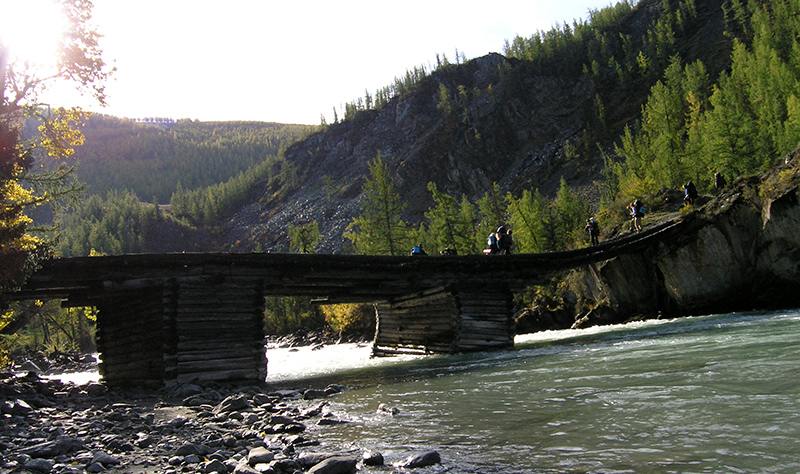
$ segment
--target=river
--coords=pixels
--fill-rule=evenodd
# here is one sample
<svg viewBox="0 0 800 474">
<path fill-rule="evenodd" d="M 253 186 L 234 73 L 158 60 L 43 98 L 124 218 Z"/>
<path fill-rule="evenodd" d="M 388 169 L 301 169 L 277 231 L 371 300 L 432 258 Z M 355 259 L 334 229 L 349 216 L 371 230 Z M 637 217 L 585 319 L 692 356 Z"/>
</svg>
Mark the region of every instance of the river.
<svg viewBox="0 0 800 474">
<path fill-rule="evenodd" d="M 353 388 L 328 400 L 331 409 L 351 422 L 317 430 L 316 434 L 326 447 L 364 446 L 381 450 L 389 463 L 413 451 L 438 450 L 443 464 L 418 471 L 428 473 L 601 473 L 655 472 L 672 473 L 800 472 L 800 311 L 729 314 L 643 322 L 581 330 L 553 331 L 517 337 L 514 350 L 463 355 L 369 359 L 369 346 L 339 345 L 319 350 L 269 350 L 269 384 L 301 386 L 337 382 Z M 376 412 L 382 402 L 400 410 L 394 417 Z"/>
</svg>

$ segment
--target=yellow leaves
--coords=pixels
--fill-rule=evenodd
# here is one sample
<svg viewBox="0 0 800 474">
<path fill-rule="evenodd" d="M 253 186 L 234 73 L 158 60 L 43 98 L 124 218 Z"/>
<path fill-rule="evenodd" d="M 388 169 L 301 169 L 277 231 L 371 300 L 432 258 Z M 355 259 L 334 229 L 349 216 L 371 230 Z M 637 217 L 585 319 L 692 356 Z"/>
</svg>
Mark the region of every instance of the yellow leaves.
<svg viewBox="0 0 800 474">
<path fill-rule="evenodd" d="M 49 155 L 55 158 L 63 158 L 71 156 L 74 152 L 74 147 L 82 145 L 84 141 L 84 136 L 77 127 L 83 125 L 84 121 L 92 114 L 84 111 L 78 107 L 67 109 L 60 107 L 39 126 L 40 138 L 40 145 L 47 151 Z"/>
<path fill-rule="evenodd" d="M 89 321 L 96 322 L 97 320 L 97 311 L 92 307 L 84 307 L 83 309 L 84 315 Z"/>
<path fill-rule="evenodd" d="M 7 309 L 4 313 L 0 313 L 0 329 L 4 328 L 6 325 L 14 319 L 14 313 L 13 309 Z"/>
<path fill-rule="evenodd" d="M 1 206 L 4 212 L 8 209 L 18 206 L 24 206 L 32 202 L 33 192 L 30 190 L 24 188 L 16 181 L 6 181 L 0 185 L 0 195 L 3 199 Z"/>
</svg>

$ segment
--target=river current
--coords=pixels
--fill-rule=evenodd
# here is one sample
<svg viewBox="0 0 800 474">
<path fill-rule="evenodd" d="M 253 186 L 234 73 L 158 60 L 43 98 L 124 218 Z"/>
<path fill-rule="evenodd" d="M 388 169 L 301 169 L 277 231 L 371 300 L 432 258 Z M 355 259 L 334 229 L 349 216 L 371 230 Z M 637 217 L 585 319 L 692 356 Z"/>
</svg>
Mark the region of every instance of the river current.
<svg viewBox="0 0 800 474">
<path fill-rule="evenodd" d="M 344 393 L 329 399 L 330 409 L 350 422 L 317 430 L 315 434 L 327 448 L 370 447 L 382 451 L 389 464 L 414 451 L 438 450 L 442 464 L 414 472 L 435 473 L 624 473 L 643 472 L 678 473 L 800 473 L 800 311 L 777 312 L 729 314 L 643 322 L 581 330 L 553 331 L 517 337 L 514 350 L 461 355 L 370 359 L 368 346 L 340 345 L 318 350 L 269 350 L 269 384 L 300 387 L 335 382 L 351 387 Z M 377 412 L 379 404 L 387 404 L 400 410 L 395 416 Z"/>
</svg>

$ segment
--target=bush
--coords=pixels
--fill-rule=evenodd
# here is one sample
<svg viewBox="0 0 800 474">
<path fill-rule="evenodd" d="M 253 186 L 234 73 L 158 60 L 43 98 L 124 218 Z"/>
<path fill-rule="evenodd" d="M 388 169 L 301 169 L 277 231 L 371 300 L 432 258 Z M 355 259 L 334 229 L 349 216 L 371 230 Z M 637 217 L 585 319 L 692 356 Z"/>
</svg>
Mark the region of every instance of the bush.
<svg viewBox="0 0 800 474">
<path fill-rule="evenodd" d="M 336 305 L 326 305 L 321 308 L 325 316 L 325 321 L 335 330 L 347 334 L 371 335 L 375 331 L 375 308 L 370 304 L 338 304 Z"/>
<path fill-rule="evenodd" d="M 317 307 L 313 306 L 308 298 L 294 297 L 269 297 L 265 299 L 264 322 L 264 329 L 267 334 L 281 336 L 295 333 L 299 331 L 311 331 L 325 328 L 325 318 Z"/>
</svg>

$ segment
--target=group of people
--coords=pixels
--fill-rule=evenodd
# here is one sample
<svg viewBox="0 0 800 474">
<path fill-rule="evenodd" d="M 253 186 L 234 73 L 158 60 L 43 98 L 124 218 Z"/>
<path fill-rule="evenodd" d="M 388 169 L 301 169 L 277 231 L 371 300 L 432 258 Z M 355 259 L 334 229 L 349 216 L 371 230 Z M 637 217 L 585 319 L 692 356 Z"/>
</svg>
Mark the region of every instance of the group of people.
<svg viewBox="0 0 800 474">
<path fill-rule="evenodd" d="M 490 234 L 487 239 L 487 247 L 484 251 L 485 254 L 510 254 L 513 243 L 512 236 L 512 231 L 501 225 L 497 230 L 497 231 Z"/>
<path fill-rule="evenodd" d="M 512 245 L 512 231 L 502 224 L 496 231 L 488 235 L 487 244 L 484 254 L 510 254 Z M 641 220 L 647 212 L 641 200 L 636 199 L 626 207 L 631 217 L 630 226 L 631 232 L 641 232 L 642 228 Z M 586 221 L 585 229 L 589 237 L 592 246 L 599 244 L 600 231 L 598 222 L 594 216 L 590 216 Z M 698 191 L 694 183 L 690 181 L 682 186 L 684 193 L 684 205 L 693 205 L 698 197 Z M 714 183 L 717 190 L 722 190 L 726 185 L 726 178 L 718 171 L 714 176 Z M 427 255 L 422 248 L 422 243 L 412 249 L 412 255 Z M 456 255 L 455 251 L 451 249 L 446 249 L 440 253 L 446 255 Z"/>
<path fill-rule="evenodd" d="M 512 231 L 505 226 L 501 225 L 496 232 L 492 232 L 487 239 L 487 249 L 484 250 L 483 254 L 510 254 L 513 244 L 512 235 Z M 411 249 L 411 256 L 421 256 L 428 255 L 421 242 Z M 440 252 L 440 255 L 457 255 L 456 249 L 446 248 Z"/>
</svg>

